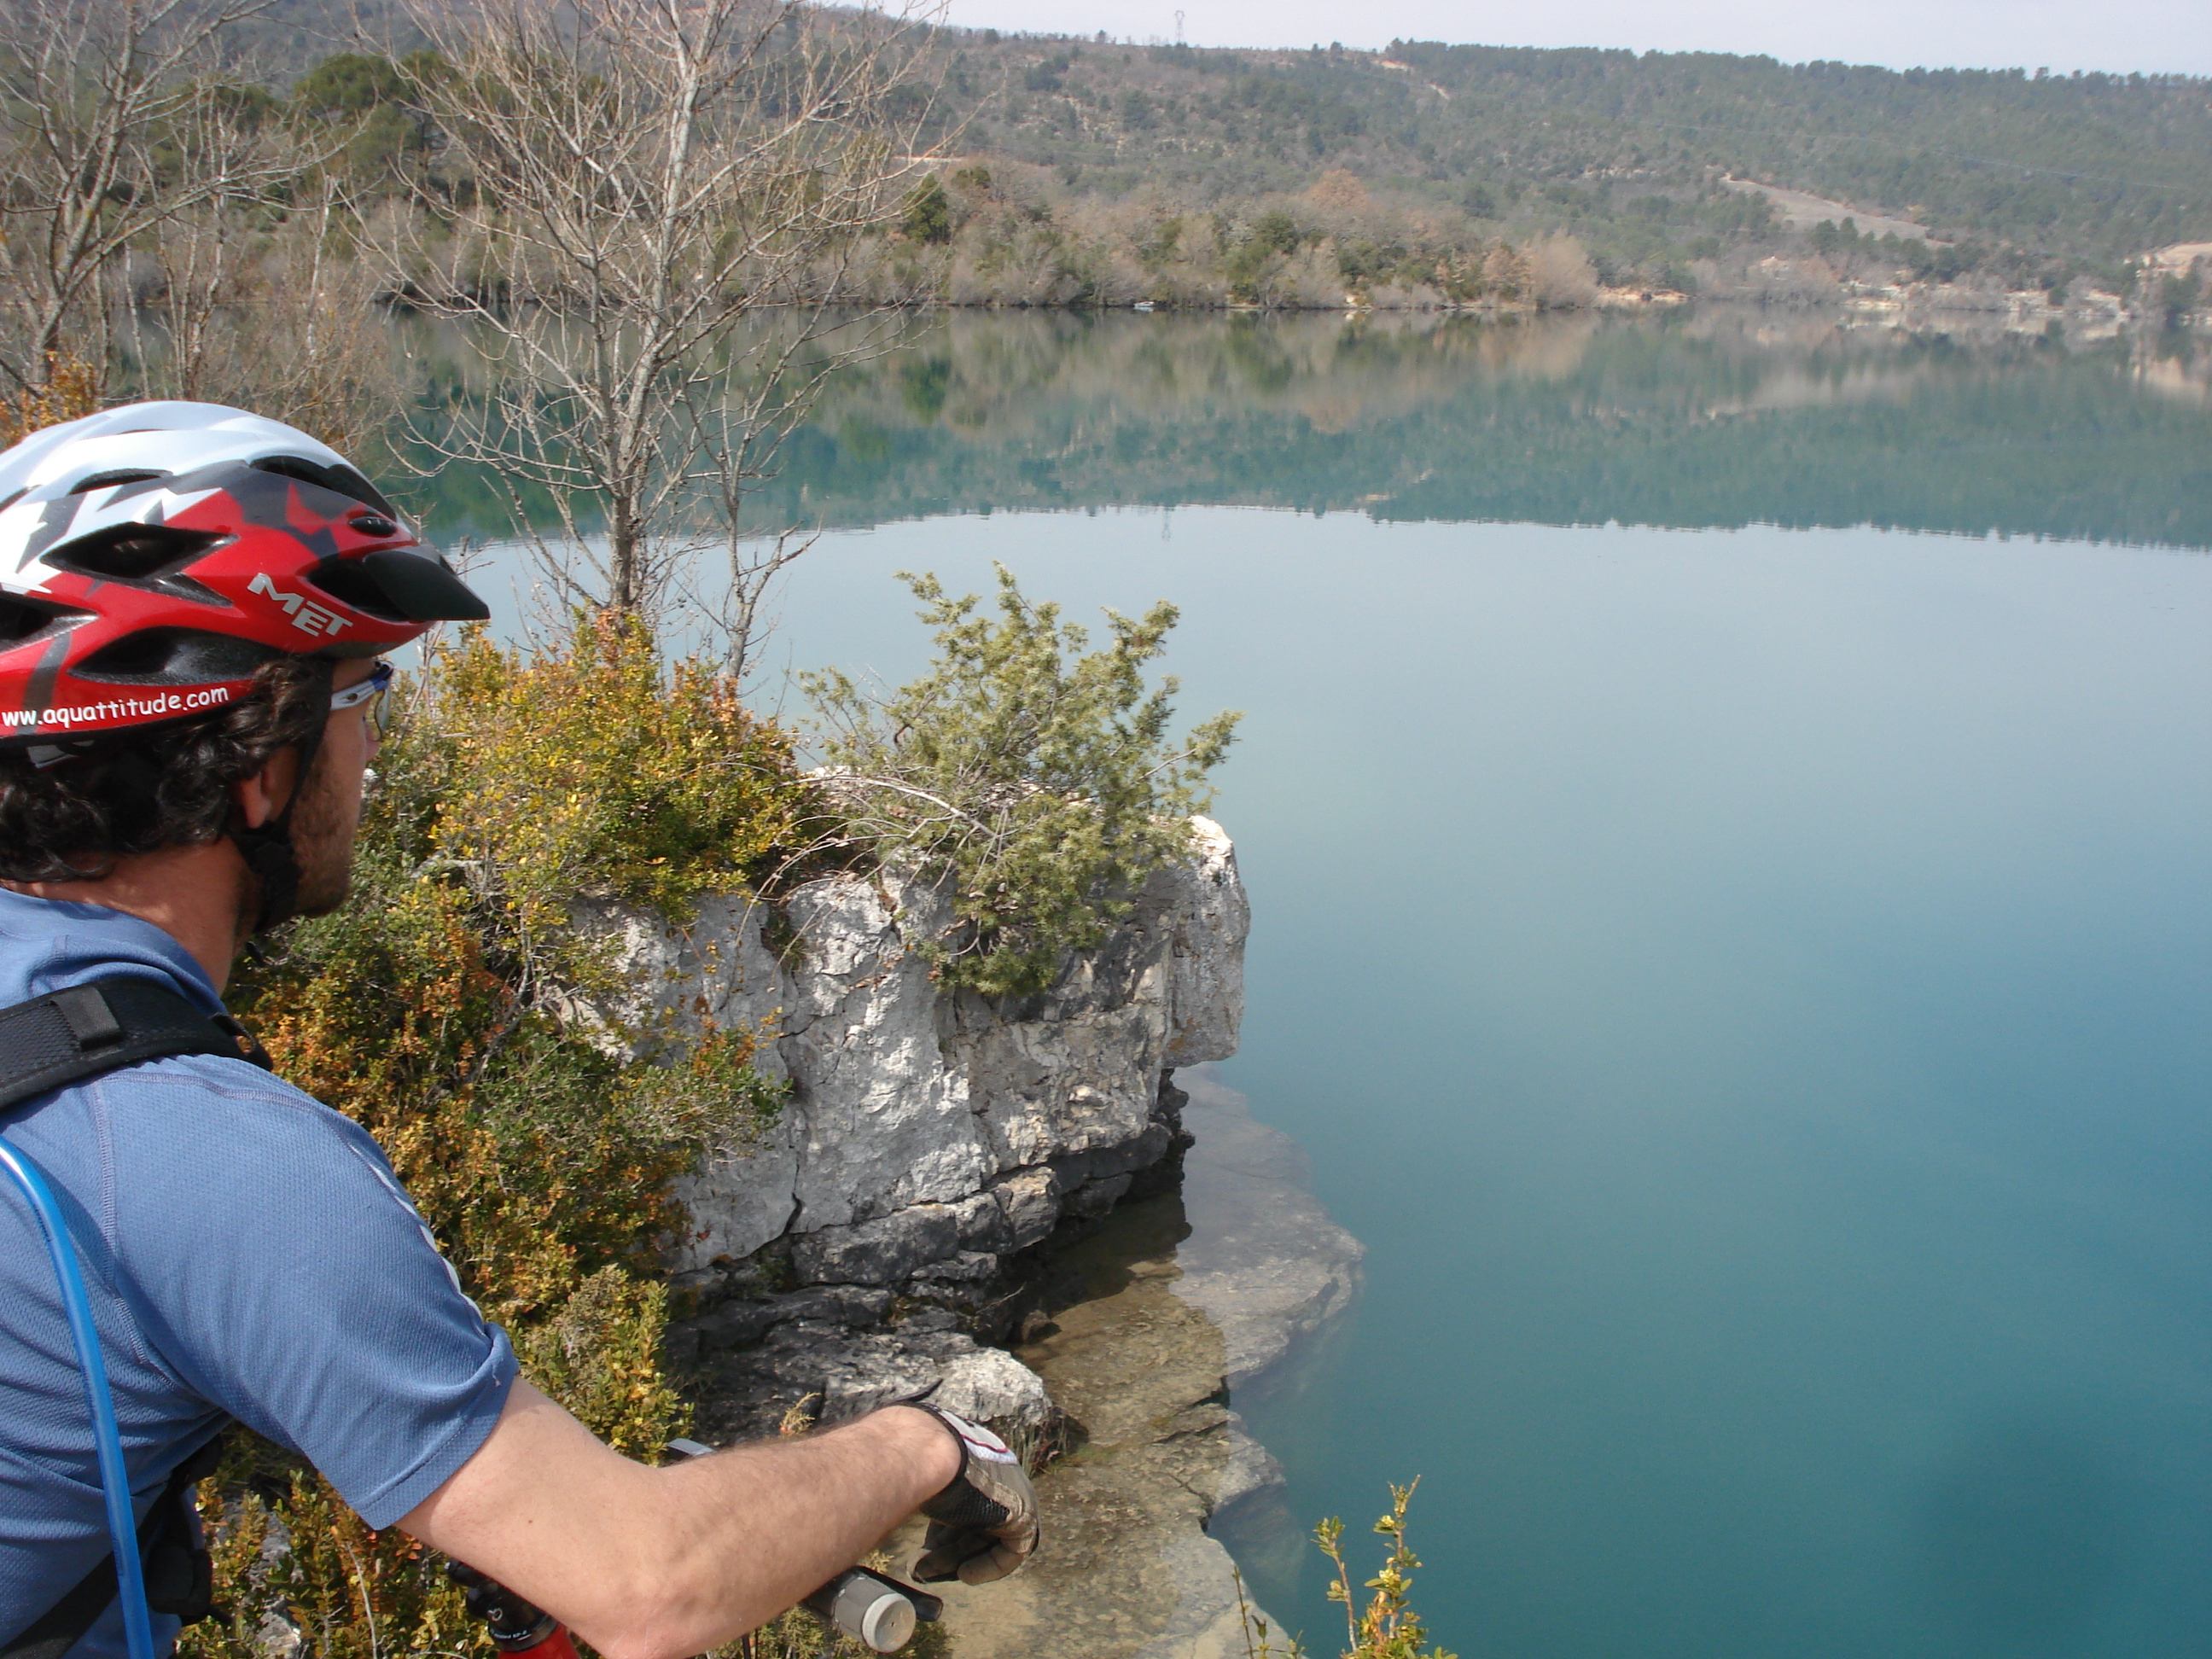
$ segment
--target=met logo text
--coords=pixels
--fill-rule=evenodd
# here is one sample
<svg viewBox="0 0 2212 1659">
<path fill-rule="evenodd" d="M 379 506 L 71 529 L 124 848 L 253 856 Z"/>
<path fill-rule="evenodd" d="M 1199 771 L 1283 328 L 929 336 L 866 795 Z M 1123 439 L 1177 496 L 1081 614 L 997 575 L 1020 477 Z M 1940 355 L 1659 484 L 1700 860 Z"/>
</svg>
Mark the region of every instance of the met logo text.
<svg viewBox="0 0 2212 1659">
<path fill-rule="evenodd" d="M 335 636 L 349 624 L 348 620 L 300 595 L 281 592 L 265 573 L 257 574 L 249 585 L 249 592 L 267 596 L 283 606 L 290 617 L 295 627 L 305 632 Z"/>
</svg>

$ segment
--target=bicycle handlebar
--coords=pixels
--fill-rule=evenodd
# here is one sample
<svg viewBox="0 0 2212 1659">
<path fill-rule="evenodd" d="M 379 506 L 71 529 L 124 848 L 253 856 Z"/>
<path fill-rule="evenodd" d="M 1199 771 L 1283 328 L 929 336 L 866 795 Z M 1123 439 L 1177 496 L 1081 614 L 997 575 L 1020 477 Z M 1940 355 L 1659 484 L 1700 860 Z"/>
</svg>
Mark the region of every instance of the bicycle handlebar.
<svg viewBox="0 0 2212 1659">
<path fill-rule="evenodd" d="M 896 1653 L 913 1638 L 918 1622 L 934 1622 L 942 1612 L 942 1600 L 871 1569 L 855 1565 L 801 1601 L 801 1606 L 878 1654 Z"/>
<path fill-rule="evenodd" d="M 942 1601 L 889 1577 L 857 1565 L 823 1585 L 799 1605 L 878 1654 L 895 1654 L 910 1640 L 919 1622 L 934 1622 L 941 1612 Z M 445 1569 L 448 1579 L 464 1589 L 470 1611 L 483 1621 L 492 1642 L 503 1655 L 532 1655 L 534 1659 L 579 1659 L 565 1628 L 555 1618 L 466 1565 L 449 1559 Z"/>
</svg>

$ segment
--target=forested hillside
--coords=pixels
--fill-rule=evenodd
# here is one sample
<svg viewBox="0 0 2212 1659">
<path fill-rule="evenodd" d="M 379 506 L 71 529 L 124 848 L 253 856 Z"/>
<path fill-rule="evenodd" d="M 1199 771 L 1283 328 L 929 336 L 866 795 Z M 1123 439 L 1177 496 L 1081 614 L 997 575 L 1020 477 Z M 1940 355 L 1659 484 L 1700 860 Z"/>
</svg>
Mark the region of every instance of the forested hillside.
<svg viewBox="0 0 2212 1659">
<path fill-rule="evenodd" d="M 1439 252 L 1571 232 L 1595 258 L 1600 278 L 1670 285 L 1717 255 L 1806 246 L 1807 223 L 1788 227 L 1758 195 L 1725 187 L 1728 177 L 1799 191 L 1924 226 L 1936 246 L 1903 261 L 1918 276 L 1978 272 L 2004 285 L 2061 288 L 2076 276 L 2119 288 L 2126 259 L 2159 246 L 2212 238 L 2212 80 L 2178 76 L 2050 76 L 2039 70 L 1888 70 L 1731 55 L 1525 49 L 1397 40 L 1381 54 L 1324 45 L 1300 50 L 1228 51 L 945 27 L 896 109 L 930 151 L 957 159 L 941 171 L 945 218 L 916 221 L 918 240 L 942 240 L 975 217 L 1047 210 L 1065 222 L 1138 200 L 1161 214 L 1210 213 L 1218 263 L 1249 238 L 1262 213 L 1330 174 L 1349 177 L 1382 209 L 1365 240 L 1326 214 L 1269 233 L 1275 255 L 1329 234 L 1346 283 L 1369 286 Z M 368 35 L 396 54 L 415 43 L 393 0 L 281 0 L 253 28 L 280 80 Z"/>
<path fill-rule="evenodd" d="M 1938 238 L 2005 244 L 2081 261 L 2110 261 L 2166 243 L 2212 236 L 2212 82 L 2181 76 L 2046 76 L 2017 71 L 1885 70 L 1709 54 L 1520 49 L 1397 41 L 1381 55 L 1338 48 L 1260 53 L 1006 38 L 983 31 L 950 41 L 939 126 L 948 142 L 1058 167 L 1071 183 L 1109 194 L 1153 181 L 1221 195 L 1297 189 L 1334 167 L 1467 210 L 1479 220 L 1577 230 L 1598 250 L 1629 258 L 1771 234 L 1755 201 L 1715 188 L 1723 173 L 1829 197 L 1926 223 Z"/>
<path fill-rule="evenodd" d="M 1882 205 L 1949 233 L 2012 240 L 2057 251 L 2116 255 L 2173 241 L 2204 228 L 2212 201 L 2212 83 L 2180 78 L 2030 77 L 2018 71 L 1889 70 L 1829 63 L 1784 67 L 1768 58 L 1692 54 L 1515 51 L 1406 42 L 1391 53 L 1430 83 L 1454 93 L 1448 130 L 1468 165 L 1489 152 L 1521 173 L 1620 168 L 1690 178 L 1701 165 L 1819 194 Z"/>
</svg>

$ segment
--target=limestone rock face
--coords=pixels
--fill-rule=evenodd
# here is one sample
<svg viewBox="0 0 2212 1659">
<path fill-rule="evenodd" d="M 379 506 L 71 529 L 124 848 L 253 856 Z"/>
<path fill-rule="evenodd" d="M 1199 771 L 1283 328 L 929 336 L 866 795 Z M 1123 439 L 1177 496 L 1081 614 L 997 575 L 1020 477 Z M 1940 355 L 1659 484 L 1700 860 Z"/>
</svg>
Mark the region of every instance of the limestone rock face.
<svg viewBox="0 0 2212 1659">
<path fill-rule="evenodd" d="M 854 1328 L 854 1319 L 805 1315 L 757 1279 L 764 1256 L 781 1266 L 777 1291 L 822 1285 L 884 1290 L 954 1310 L 957 1329 L 934 1334 L 984 1355 L 962 1332 L 985 1329 L 1001 1258 L 1040 1244 L 1066 1221 L 1101 1216 L 1184 1145 L 1168 1071 L 1235 1052 L 1249 909 L 1226 834 L 1199 818 L 1190 861 L 1155 872 L 1127 918 L 1097 950 L 1079 954 L 1054 988 L 1023 1000 L 991 1000 L 939 988 L 920 947 L 951 920 L 939 890 L 892 872 L 817 879 L 774 908 L 739 896 L 707 898 L 686 927 L 610 906 L 583 915 L 610 942 L 625 1000 L 600 1012 L 634 1029 L 750 1029 L 765 1034 L 756 1067 L 789 1084 L 788 1103 L 763 1145 L 720 1149 L 678 1188 L 694 1225 L 672 1252 L 678 1285 L 696 1292 L 702 1311 L 674 1337 L 702 1353 L 757 1346 L 771 1356 L 783 1328 Z M 856 1371 L 852 1403 L 877 1390 Z"/>
<path fill-rule="evenodd" d="M 1207 818 L 1193 820 L 1198 860 L 1192 869 L 1177 874 L 1174 902 L 1164 910 L 1170 922 L 1168 1026 L 1164 1064 L 1173 1067 L 1231 1057 L 1237 1049 L 1243 1002 L 1243 953 L 1249 925 L 1249 905 L 1237 872 L 1233 845 L 1221 827 Z"/>
<path fill-rule="evenodd" d="M 1048 1547 L 1022 1575 L 981 1589 L 943 1586 L 955 1650 L 974 1659 L 1237 1659 L 1249 1650 L 1229 1545 L 1292 1533 L 1279 1467 L 1225 1402 L 1232 1393 L 1327 1341 L 1357 1291 L 1360 1251 L 1304 1189 L 1302 1159 L 1205 1066 L 1237 1048 L 1248 908 L 1228 837 L 1201 818 L 1190 864 L 1157 874 L 1125 922 L 1038 996 L 997 1001 L 940 990 L 920 948 L 949 918 L 939 891 L 892 873 L 819 879 L 774 908 L 710 899 L 683 929 L 612 908 L 597 914 L 629 1000 L 597 1013 L 629 1029 L 747 1028 L 763 1033 L 757 1067 L 789 1083 L 788 1103 L 763 1144 L 719 1150 L 681 1187 L 695 1224 L 672 1250 L 677 1285 L 695 1304 L 668 1346 L 702 1383 L 694 1433 L 717 1443 L 773 1433 L 791 1409 L 833 1423 L 915 1393 L 998 1428 L 1023 1449 L 1068 1451 L 1039 1476 Z"/>
</svg>

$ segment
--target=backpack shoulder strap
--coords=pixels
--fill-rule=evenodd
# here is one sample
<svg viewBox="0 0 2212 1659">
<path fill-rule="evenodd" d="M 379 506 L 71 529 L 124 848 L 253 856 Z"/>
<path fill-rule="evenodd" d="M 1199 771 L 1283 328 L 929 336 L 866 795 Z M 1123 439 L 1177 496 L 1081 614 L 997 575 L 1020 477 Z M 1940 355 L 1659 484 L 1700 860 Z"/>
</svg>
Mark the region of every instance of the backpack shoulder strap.
<svg viewBox="0 0 2212 1659">
<path fill-rule="evenodd" d="M 209 1017 L 180 994 L 143 977 L 109 976 L 0 1009 L 0 1111 L 48 1090 L 153 1059 L 183 1054 L 210 1054 L 270 1066 L 265 1051 L 233 1016 Z M 187 1623 L 207 1615 L 210 1566 L 191 1510 L 192 1489 L 221 1455 L 222 1431 L 180 1463 L 140 1529 L 141 1553 L 153 1610 L 179 1614 Z M 0 1659 L 58 1659 L 90 1628 L 117 1594 L 112 1554 L 104 1557 L 36 1621 L 0 1651 Z"/>
<path fill-rule="evenodd" d="M 213 1610 L 211 1561 L 200 1534 L 194 1498 L 198 1482 L 216 1471 L 233 1422 L 227 1419 L 215 1435 L 179 1462 L 137 1531 L 149 1609 L 178 1617 L 186 1626 L 208 1617 Z M 118 1593 L 114 1556 L 108 1553 L 36 1621 L 0 1650 L 0 1659 L 61 1659 L 99 1620 Z"/>
<path fill-rule="evenodd" d="M 112 976 L 46 994 L 0 1011 L 0 1110 L 64 1085 L 155 1058 L 182 1054 L 210 1054 L 269 1066 L 267 1055 L 233 1017 L 210 1019 L 180 994 L 143 977 Z"/>
</svg>

